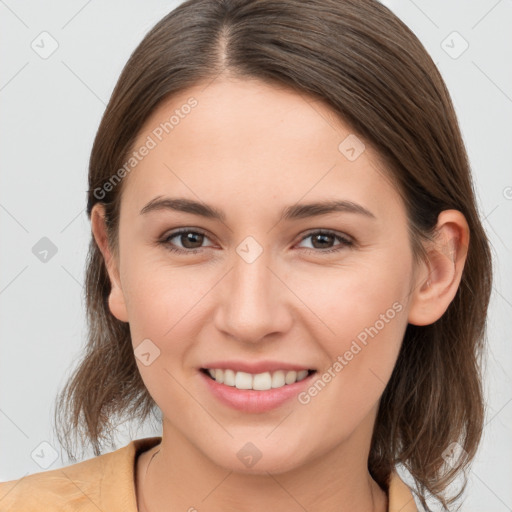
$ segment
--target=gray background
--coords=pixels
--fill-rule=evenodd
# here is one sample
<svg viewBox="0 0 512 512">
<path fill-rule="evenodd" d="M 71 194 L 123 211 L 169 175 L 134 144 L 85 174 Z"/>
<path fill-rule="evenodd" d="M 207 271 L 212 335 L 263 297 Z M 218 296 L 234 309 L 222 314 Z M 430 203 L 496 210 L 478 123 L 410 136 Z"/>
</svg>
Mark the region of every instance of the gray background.
<svg viewBox="0 0 512 512">
<path fill-rule="evenodd" d="M 52 431 L 51 416 L 55 396 L 75 365 L 85 338 L 85 322 L 83 296 L 84 264 L 91 226 L 85 214 L 88 157 L 100 119 L 123 65 L 148 30 L 180 1 L 72 1 L 28 2 L 0 0 L 0 99 L 2 116 L 0 126 L 0 341 L 0 480 L 9 480 L 29 474 L 66 465 Z M 389 0 L 384 2 L 417 34 L 437 64 L 452 95 L 472 165 L 480 209 L 492 243 L 497 270 L 489 316 L 489 350 L 485 382 L 488 408 L 484 439 L 471 472 L 463 511 L 503 512 L 512 510 L 512 361 L 510 339 L 512 308 L 512 275 L 510 266 L 512 197 L 512 4 L 510 0 L 451 1 Z M 120 447 L 133 438 L 160 434 L 149 426 L 121 425 L 117 443 Z"/>
</svg>

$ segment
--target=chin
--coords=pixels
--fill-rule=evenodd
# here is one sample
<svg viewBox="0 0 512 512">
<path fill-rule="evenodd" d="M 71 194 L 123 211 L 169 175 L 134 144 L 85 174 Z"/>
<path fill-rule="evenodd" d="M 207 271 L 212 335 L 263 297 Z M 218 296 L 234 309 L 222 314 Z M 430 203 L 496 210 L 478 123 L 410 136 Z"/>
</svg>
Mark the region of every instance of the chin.
<svg viewBox="0 0 512 512">
<path fill-rule="evenodd" d="M 268 473 L 277 474 L 284 473 L 295 469 L 305 462 L 307 455 L 299 453 L 297 449 L 292 446 L 285 447 L 281 445 L 281 449 L 263 438 L 259 440 L 239 442 L 234 442 L 229 446 L 224 446 L 218 445 L 218 449 L 211 453 L 211 445 L 206 453 L 204 452 L 214 464 L 230 471 L 241 474 L 264 475 Z"/>
</svg>

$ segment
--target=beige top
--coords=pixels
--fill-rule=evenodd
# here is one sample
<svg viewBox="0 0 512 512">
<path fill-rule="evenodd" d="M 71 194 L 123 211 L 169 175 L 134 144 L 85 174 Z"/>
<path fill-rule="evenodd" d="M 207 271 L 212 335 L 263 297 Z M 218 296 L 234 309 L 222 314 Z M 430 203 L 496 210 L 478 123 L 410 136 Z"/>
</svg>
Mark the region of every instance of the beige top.
<svg viewBox="0 0 512 512">
<path fill-rule="evenodd" d="M 118 450 L 58 469 L 31 474 L 16 480 L 0 483 L 0 512 L 71 512 L 75 511 L 86 512 L 137 512 L 137 504 L 135 486 L 135 469 L 138 455 L 161 442 L 161 437 L 150 437 L 133 441 Z M 388 492 L 389 500 L 388 512 L 418 512 L 412 494 L 396 473 L 393 472 Z"/>
</svg>

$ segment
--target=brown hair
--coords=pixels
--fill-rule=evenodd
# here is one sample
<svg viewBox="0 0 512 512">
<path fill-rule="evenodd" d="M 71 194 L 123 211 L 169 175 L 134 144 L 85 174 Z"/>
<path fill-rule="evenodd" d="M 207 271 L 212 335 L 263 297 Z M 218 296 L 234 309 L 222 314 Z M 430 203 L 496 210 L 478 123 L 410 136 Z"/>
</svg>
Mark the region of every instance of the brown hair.
<svg viewBox="0 0 512 512">
<path fill-rule="evenodd" d="M 409 28 L 387 8 L 373 0 L 188 0 L 172 11 L 153 27 L 130 57 L 114 89 L 95 138 L 89 165 L 88 215 L 96 202 L 104 203 L 110 242 L 115 253 L 122 184 L 111 187 L 103 186 L 124 163 L 145 121 L 162 101 L 192 85 L 211 80 L 224 73 L 287 87 L 324 100 L 355 134 L 377 151 L 405 202 L 415 257 L 422 256 L 420 241 L 431 237 L 441 210 L 458 209 L 467 219 L 471 236 L 467 258 L 459 289 L 444 315 L 431 326 L 408 325 L 395 368 L 381 399 L 368 462 L 369 472 L 383 489 L 387 489 L 390 472 L 401 463 L 415 479 L 418 495 L 423 507 L 428 492 L 446 507 L 462 494 L 467 482 L 455 497 L 445 497 L 447 486 L 473 459 L 481 437 L 484 413 L 480 367 L 492 277 L 490 248 L 477 211 L 468 159 L 448 90 L 427 51 Z M 57 400 L 55 419 L 59 426 L 57 436 L 72 460 L 71 434 L 80 435 L 80 444 L 91 443 L 97 456 L 101 453 L 101 441 L 114 430 L 114 418 L 146 420 L 157 408 L 139 374 L 132 348 L 128 324 L 118 321 L 108 309 L 110 283 L 102 255 L 92 237 L 87 261 L 86 296 L 89 330 L 84 356 Z M 447 466 L 442 455 L 452 442 L 458 442 L 464 451 Z"/>
</svg>

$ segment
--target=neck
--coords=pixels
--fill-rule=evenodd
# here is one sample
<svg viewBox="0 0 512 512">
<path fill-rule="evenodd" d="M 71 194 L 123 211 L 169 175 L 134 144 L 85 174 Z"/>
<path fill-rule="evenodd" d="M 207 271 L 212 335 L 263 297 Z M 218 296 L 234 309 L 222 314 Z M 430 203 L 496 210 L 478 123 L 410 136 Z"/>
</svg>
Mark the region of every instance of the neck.
<svg viewBox="0 0 512 512">
<path fill-rule="evenodd" d="M 364 451 L 365 457 L 361 457 L 362 451 L 357 439 L 353 439 L 336 447 L 328 453 L 321 454 L 301 466 L 282 473 L 265 472 L 261 474 L 239 472 L 221 467 L 215 464 L 168 423 L 164 422 L 162 442 L 139 457 L 137 473 L 137 498 L 140 512 L 162 512 L 166 510 L 179 510 L 194 511 L 205 507 L 212 512 L 253 512 L 278 508 L 283 512 L 296 511 L 299 507 L 310 512 L 385 512 L 387 508 L 387 495 L 370 476 L 366 464 L 368 451 Z"/>
</svg>

